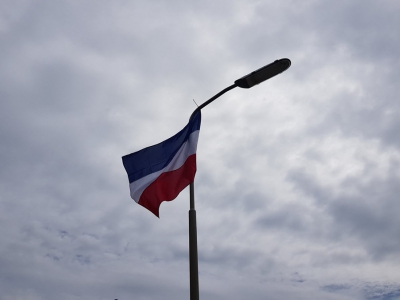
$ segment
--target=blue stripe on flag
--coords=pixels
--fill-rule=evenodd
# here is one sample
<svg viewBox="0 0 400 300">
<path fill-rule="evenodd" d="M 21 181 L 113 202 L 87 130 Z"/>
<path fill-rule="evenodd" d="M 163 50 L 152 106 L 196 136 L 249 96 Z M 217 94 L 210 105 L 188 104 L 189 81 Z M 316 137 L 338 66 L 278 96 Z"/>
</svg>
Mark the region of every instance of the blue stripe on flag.
<svg viewBox="0 0 400 300">
<path fill-rule="evenodd" d="M 178 133 L 170 138 L 158 144 L 145 148 L 141 150 L 122 157 L 123 164 L 128 174 L 129 182 L 131 183 L 143 177 L 160 170 L 167 166 L 180 148 L 188 139 L 191 133 L 200 129 L 201 117 L 200 111 L 194 115 L 187 125 Z"/>
</svg>

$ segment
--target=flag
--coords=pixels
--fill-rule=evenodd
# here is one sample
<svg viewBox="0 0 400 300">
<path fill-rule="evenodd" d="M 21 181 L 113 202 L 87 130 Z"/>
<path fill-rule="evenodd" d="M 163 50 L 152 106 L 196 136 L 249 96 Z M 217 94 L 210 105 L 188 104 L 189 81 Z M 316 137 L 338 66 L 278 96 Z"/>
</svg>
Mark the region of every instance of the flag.
<svg viewBox="0 0 400 300">
<path fill-rule="evenodd" d="M 182 190 L 194 181 L 196 170 L 196 153 L 201 121 L 201 113 L 199 110 L 190 120 L 188 124 L 178 133 L 170 138 L 160 143 L 122 157 L 123 164 L 128 175 L 131 196 L 136 202 L 149 210 L 159 218 L 159 206 L 164 201 L 170 201 L 176 198 Z"/>
</svg>

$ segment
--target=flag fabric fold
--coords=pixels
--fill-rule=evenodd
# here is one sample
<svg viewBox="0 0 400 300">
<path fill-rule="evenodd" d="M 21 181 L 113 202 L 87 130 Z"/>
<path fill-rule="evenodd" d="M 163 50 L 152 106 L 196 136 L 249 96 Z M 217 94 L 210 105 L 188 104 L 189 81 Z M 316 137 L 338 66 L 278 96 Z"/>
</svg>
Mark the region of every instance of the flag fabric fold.
<svg viewBox="0 0 400 300">
<path fill-rule="evenodd" d="M 175 135 L 168 139 L 160 143 L 122 157 L 123 164 L 128 175 L 131 196 L 136 202 L 149 210 L 159 218 L 159 207 L 163 201 L 170 201 L 176 198 L 182 190 L 194 181 L 196 170 L 196 153 L 200 127 L 201 123 L 201 112 L 199 111 L 193 116 L 185 127 Z"/>
</svg>

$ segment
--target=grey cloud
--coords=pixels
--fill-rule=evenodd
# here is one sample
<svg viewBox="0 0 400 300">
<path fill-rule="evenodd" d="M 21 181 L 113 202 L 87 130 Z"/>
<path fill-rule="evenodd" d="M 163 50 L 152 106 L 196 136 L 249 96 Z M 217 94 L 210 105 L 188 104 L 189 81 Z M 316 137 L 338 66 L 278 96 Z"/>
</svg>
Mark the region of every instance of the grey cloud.
<svg viewBox="0 0 400 300">
<path fill-rule="evenodd" d="M 278 229 L 287 229 L 294 233 L 296 232 L 300 232 L 311 229 L 307 228 L 309 225 L 306 224 L 305 215 L 301 207 L 285 206 L 287 207 L 283 207 L 278 211 L 269 211 L 257 220 L 255 224 L 261 229 L 269 229 L 273 228 Z"/>
<path fill-rule="evenodd" d="M 350 285 L 342 284 L 332 284 L 324 286 L 321 288 L 329 292 L 335 292 L 350 289 L 348 288 L 352 288 L 351 287 Z"/>
<path fill-rule="evenodd" d="M 243 74 L 281 57 L 291 57 L 293 65 L 285 74 L 249 91 L 237 90 L 226 95 L 204 111 L 196 181 L 196 201 L 198 216 L 201 297 L 213 299 L 286 299 L 290 298 L 359 299 L 330 278 L 366 277 L 362 270 L 370 265 L 396 277 L 386 262 L 396 267 L 398 256 L 398 163 L 394 157 L 384 175 L 376 174 L 379 157 L 363 161 L 364 173 L 343 180 L 336 186 L 325 186 L 306 168 L 315 162 L 326 163 L 327 155 L 317 142 L 340 132 L 339 141 L 354 138 L 366 142 L 377 139 L 382 154 L 399 151 L 397 88 L 398 78 L 398 4 L 394 2 L 305 2 L 294 6 L 292 2 L 208 1 L 193 3 L 182 1 L 125 2 L 89 1 L 82 3 L 42 1 L 3 1 L 0 5 L 0 139 L 0 255 L 0 278 L 2 297 L 24 299 L 183 299 L 188 297 L 187 234 L 187 190 L 172 203 L 163 203 L 162 219 L 157 219 L 130 199 L 127 179 L 121 163 L 121 156 L 167 138 L 184 126 L 195 105 L 207 99 Z M 364 294 L 364 299 L 390 299 L 398 296 L 396 285 L 378 292 L 387 279 L 371 274 L 379 283 Z"/>
<path fill-rule="evenodd" d="M 398 247 L 397 238 L 400 228 L 397 216 L 399 212 L 398 197 L 399 192 L 398 185 L 398 177 L 392 177 L 385 180 L 372 180 L 365 184 L 351 181 L 351 184 L 345 182 L 342 184 L 351 186 L 356 188 L 358 192 L 356 196 L 333 196 L 329 189 L 323 188 L 309 176 L 297 172 L 292 174 L 291 179 L 302 191 L 315 200 L 317 204 L 322 206 L 327 214 L 327 217 L 332 217 L 334 226 L 329 231 L 332 236 L 345 242 L 347 237 L 355 237 L 359 241 L 361 246 L 366 248 L 370 256 L 376 259 L 389 259 L 393 255 L 398 256 Z"/>
</svg>

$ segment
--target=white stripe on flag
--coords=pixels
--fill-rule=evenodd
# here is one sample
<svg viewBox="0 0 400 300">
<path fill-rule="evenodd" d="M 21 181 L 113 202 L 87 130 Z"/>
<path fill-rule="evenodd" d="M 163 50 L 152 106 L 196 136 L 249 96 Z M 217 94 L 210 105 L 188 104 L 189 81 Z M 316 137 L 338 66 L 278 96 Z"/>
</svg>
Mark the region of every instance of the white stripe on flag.
<svg viewBox="0 0 400 300">
<path fill-rule="evenodd" d="M 196 153 L 197 146 L 199 134 L 199 129 L 191 133 L 187 141 L 183 144 L 169 164 L 161 170 L 150 174 L 135 181 L 130 184 L 130 193 L 132 198 L 138 203 L 141 195 L 146 188 L 159 177 L 162 173 L 176 170 L 180 168 L 185 162 L 188 157 Z"/>
</svg>

